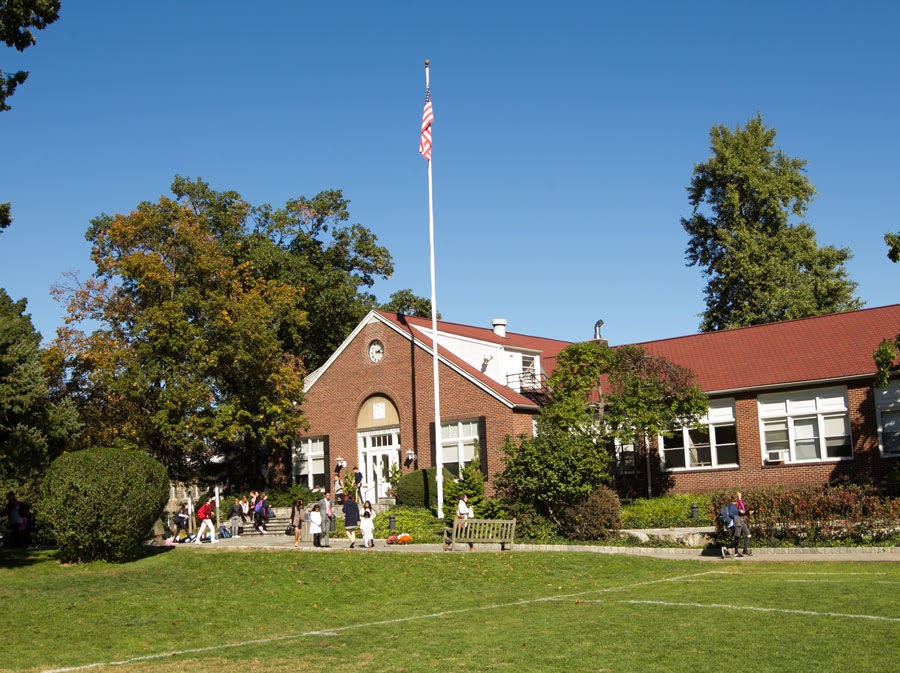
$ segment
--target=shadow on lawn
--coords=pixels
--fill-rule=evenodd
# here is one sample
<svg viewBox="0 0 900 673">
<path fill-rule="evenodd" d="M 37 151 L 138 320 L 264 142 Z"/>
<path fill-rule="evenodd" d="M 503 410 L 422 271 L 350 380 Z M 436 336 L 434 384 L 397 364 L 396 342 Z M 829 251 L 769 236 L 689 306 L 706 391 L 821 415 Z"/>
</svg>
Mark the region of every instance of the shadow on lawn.
<svg viewBox="0 0 900 673">
<path fill-rule="evenodd" d="M 0 548 L 0 569 L 16 569 L 50 561 L 58 561 L 58 554 L 56 549 L 47 549 L 29 548 L 25 549 L 5 548 Z M 139 546 L 134 552 L 124 563 L 134 562 L 149 558 L 172 551 L 173 547 Z"/>
</svg>

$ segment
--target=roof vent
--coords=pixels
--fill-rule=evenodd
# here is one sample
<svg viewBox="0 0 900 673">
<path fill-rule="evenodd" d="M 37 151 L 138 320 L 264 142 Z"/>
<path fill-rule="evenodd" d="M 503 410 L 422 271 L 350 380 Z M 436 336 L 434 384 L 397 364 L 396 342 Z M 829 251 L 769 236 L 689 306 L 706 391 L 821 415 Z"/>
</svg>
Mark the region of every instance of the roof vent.
<svg viewBox="0 0 900 673">
<path fill-rule="evenodd" d="M 506 332 L 507 320 L 502 318 L 492 319 L 492 325 L 494 334 L 499 337 L 503 338 L 506 336 Z"/>
<path fill-rule="evenodd" d="M 598 340 L 602 339 L 601 333 L 601 329 L 604 323 L 605 322 L 601 319 L 595 323 L 594 328 L 594 340 Z"/>
</svg>

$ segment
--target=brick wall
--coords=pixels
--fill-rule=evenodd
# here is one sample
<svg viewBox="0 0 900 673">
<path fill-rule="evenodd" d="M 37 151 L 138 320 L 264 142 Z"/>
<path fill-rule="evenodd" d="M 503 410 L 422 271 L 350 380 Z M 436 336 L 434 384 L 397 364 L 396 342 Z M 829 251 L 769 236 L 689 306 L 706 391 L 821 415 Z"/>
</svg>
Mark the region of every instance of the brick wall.
<svg viewBox="0 0 900 673">
<path fill-rule="evenodd" d="M 315 383 L 307 394 L 302 408 L 310 424 L 305 436 L 329 436 L 329 472 L 334 470 L 334 458 L 339 454 L 348 461 L 347 470 L 357 463 L 357 421 L 359 410 L 368 397 L 378 394 L 389 398 L 398 410 L 400 422 L 401 460 L 405 471 L 432 466 L 431 430 L 434 417 L 432 356 L 382 323 L 374 322 L 365 327 Z M 482 451 L 487 454 L 487 474 L 492 475 L 502 469 L 502 445 L 506 437 L 523 433 L 531 435 L 531 412 L 516 412 L 447 366 L 441 364 L 439 369 L 441 414 L 442 420 L 483 419 L 486 435 Z M 374 338 L 384 343 L 384 356 L 378 364 L 368 358 L 368 346 Z M 411 447 L 418 456 L 416 465 L 405 464 L 404 452 Z"/>
<path fill-rule="evenodd" d="M 740 467 L 671 473 L 671 492 L 701 492 L 727 488 L 744 488 L 780 485 L 790 486 L 809 485 L 822 485 L 834 480 L 847 479 L 853 481 L 882 478 L 896 463 L 897 459 L 884 459 L 879 456 L 874 397 L 871 382 L 861 382 L 848 385 L 848 402 L 854 460 L 809 464 L 764 465 L 756 394 L 747 394 L 735 397 L 735 407 Z"/>
</svg>

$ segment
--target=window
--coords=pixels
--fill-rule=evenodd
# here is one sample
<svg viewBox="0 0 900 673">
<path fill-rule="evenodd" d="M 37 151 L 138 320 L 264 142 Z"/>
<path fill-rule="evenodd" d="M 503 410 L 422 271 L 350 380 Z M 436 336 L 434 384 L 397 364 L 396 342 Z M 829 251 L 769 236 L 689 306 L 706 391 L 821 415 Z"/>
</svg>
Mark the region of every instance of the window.
<svg viewBox="0 0 900 673">
<path fill-rule="evenodd" d="M 522 355 L 522 368 L 521 387 L 524 389 L 533 389 L 538 387 L 538 380 L 536 372 L 536 358 L 532 355 Z"/>
<path fill-rule="evenodd" d="M 875 393 L 879 439 L 879 447 L 883 455 L 890 456 L 900 456 L 900 383 L 895 383 L 887 388 L 877 389 Z"/>
<path fill-rule="evenodd" d="M 763 458 L 768 462 L 799 462 L 846 459 L 852 458 L 852 445 L 845 387 L 814 391 L 804 391 L 760 396 L 758 400 L 763 445 Z"/>
<path fill-rule="evenodd" d="M 686 469 L 713 468 L 725 466 L 736 466 L 738 462 L 737 438 L 733 399 L 710 401 L 708 414 L 700 420 L 700 425 L 695 428 L 684 427 L 675 431 L 672 437 L 662 437 L 663 455 L 667 469 Z"/>
<path fill-rule="evenodd" d="M 637 472 L 637 456 L 634 442 L 623 444 L 618 439 L 614 439 L 614 452 L 617 470 L 623 474 L 628 474 Z"/>
<path fill-rule="evenodd" d="M 325 448 L 327 440 L 326 436 L 316 438 L 304 438 L 295 443 L 292 454 L 293 464 L 294 483 L 312 489 L 326 490 L 327 486 L 326 481 Z"/>
<path fill-rule="evenodd" d="M 474 458 L 476 445 L 479 441 L 479 420 L 471 420 L 457 421 L 442 423 L 441 434 L 442 459 L 444 467 L 456 477 L 460 475 L 463 468 Z"/>
</svg>

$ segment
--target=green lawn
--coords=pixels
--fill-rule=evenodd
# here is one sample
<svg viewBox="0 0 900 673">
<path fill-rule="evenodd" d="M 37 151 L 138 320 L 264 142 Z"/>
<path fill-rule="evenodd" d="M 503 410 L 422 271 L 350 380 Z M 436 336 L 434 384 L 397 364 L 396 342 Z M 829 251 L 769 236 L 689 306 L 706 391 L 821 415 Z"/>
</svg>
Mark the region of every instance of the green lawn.
<svg viewBox="0 0 900 673">
<path fill-rule="evenodd" d="M 60 566 L 49 553 L 0 555 L 0 599 L 6 623 L 0 647 L 0 671 L 174 671 L 222 673 L 372 671 L 581 671 L 719 673 L 737 671 L 855 672 L 900 670 L 900 601 L 900 563 L 743 563 L 739 561 L 674 561 L 588 553 L 415 554 L 354 552 L 308 553 L 203 548 L 162 551 L 127 565 Z"/>
</svg>

